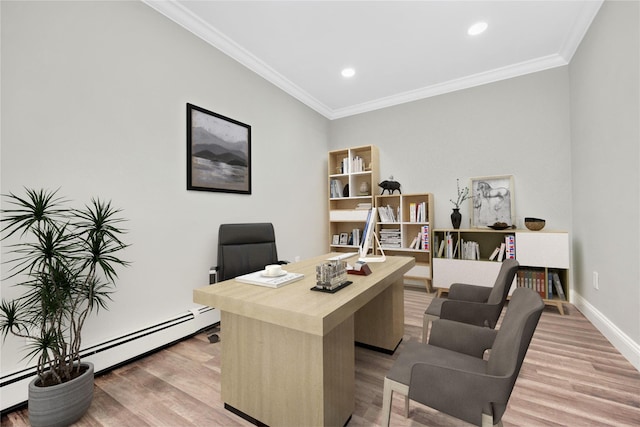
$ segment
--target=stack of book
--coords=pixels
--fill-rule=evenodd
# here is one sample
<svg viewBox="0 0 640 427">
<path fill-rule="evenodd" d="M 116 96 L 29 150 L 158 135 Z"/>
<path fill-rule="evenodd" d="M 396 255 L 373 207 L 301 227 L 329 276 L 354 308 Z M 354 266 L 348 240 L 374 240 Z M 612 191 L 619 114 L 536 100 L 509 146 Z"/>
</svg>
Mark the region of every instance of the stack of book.
<svg viewBox="0 0 640 427">
<path fill-rule="evenodd" d="M 380 230 L 380 245 L 384 248 L 401 248 L 401 234 L 400 229 L 392 229 L 384 228 Z"/>
</svg>

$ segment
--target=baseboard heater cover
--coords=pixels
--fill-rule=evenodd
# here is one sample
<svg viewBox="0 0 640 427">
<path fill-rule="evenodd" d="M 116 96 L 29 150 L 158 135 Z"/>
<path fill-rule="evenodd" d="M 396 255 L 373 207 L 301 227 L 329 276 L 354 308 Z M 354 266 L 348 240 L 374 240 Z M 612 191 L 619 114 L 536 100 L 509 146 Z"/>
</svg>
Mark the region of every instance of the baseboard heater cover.
<svg viewBox="0 0 640 427">
<path fill-rule="evenodd" d="M 209 307 L 201 307 L 196 309 L 192 309 L 183 314 L 162 322 L 86 348 L 81 351 L 81 358 L 94 364 L 96 376 L 103 374 L 111 370 L 196 334 L 220 322 L 220 311 Z M 10 412 L 17 408 L 25 405 L 28 399 L 28 384 L 36 374 L 35 365 L 0 377 L 0 398 L 2 414 Z"/>
</svg>

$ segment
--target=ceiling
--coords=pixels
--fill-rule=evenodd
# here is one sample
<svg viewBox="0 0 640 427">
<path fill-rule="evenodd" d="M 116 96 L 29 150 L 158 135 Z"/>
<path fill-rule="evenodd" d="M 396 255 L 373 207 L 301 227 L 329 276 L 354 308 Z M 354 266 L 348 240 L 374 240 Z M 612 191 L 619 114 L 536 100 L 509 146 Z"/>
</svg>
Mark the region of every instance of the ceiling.
<svg viewBox="0 0 640 427">
<path fill-rule="evenodd" d="M 462 1 L 244 1 L 142 0 L 148 5 L 179 24 L 326 117 L 334 119 L 416 100 L 568 64 L 601 5 L 603 0 Z M 489 29 L 477 36 L 467 35 L 467 28 L 478 21 L 486 21 Z M 351 78 L 342 78 L 341 69 L 352 66 L 357 73 Z"/>
</svg>

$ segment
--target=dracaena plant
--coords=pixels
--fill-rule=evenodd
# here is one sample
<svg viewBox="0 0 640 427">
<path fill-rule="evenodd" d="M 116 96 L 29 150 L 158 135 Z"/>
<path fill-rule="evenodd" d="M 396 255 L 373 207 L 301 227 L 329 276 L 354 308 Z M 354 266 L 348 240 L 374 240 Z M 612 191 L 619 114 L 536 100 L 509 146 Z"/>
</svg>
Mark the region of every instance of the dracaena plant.
<svg viewBox="0 0 640 427">
<path fill-rule="evenodd" d="M 26 196 L 19 196 L 12 193 L 3 196 L 6 207 L 1 210 L 1 240 L 6 240 L 13 236 L 14 242 L 5 247 L 11 257 L 6 263 L 10 264 L 8 278 L 16 278 L 16 285 L 24 290 L 20 296 L 12 300 L 3 300 L 0 304 L 0 332 L 4 339 L 10 334 L 27 339 L 27 357 L 37 359 L 37 372 L 40 386 L 59 384 L 70 380 L 80 373 L 82 329 L 89 315 L 107 307 L 115 287 L 116 269 L 129 264 L 119 257 L 119 252 L 129 246 L 120 239 L 125 232 L 120 226 L 124 219 L 119 217 L 120 211 L 107 202 L 95 198 L 81 209 L 68 207 L 69 201 L 57 196 L 57 191 L 25 189 Z"/>
</svg>

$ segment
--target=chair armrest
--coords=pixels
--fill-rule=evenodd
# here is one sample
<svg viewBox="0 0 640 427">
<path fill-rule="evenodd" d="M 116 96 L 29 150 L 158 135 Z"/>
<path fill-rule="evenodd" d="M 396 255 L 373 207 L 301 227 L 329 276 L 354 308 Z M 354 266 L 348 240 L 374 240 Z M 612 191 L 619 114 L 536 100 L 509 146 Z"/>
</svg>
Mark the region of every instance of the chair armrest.
<svg viewBox="0 0 640 427">
<path fill-rule="evenodd" d="M 454 283 L 449 287 L 448 299 L 453 300 L 458 300 L 480 302 L 486 302 L 491 292 L 492 287 L 479 286 L 475 285 L 459 283 Z"/>
<path fill-rule="evenodd" d="M 437 319 L 432 322 L 431 330 L 428 344 L 476 357 L 481 359 L 485 351 L 493 346 L 493 343 L 497 334 L 496 330 L 458 322 L 449 320 Z"/>
<path fill-rule="evenodd" d="M 452 320 L 478 326 L 494 328 L 501 313 L 501 309 L 499 305 L 488 304 L 484 303 L 466 301 L 450 300 L 445 300 L 442 305 L 439 318 L 443 319 Z"/>
</svg>

